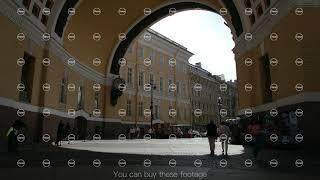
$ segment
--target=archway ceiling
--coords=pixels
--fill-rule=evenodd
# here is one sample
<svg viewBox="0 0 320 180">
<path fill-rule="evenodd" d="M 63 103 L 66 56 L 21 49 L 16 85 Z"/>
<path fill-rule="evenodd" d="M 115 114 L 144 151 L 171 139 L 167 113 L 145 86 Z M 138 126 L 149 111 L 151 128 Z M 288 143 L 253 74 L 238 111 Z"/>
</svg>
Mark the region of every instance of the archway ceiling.
<svg viewBox="0 0 320 180">
<path fill-rule="evenodd" d="M 76 14 L 71 17 L 66 26 L 63 38 L 63 45 L 65 49 L 79 60 L 83 64 L 92 68 L 105 75 L 106 74 L 111 63 L 109 62 L 114 53 L 114 48 L 120 44 L 118 36 L 121 33 L 127 33 L 130 28 L 131 27 L 140 20 L 144 18 L 143 10 L 146 8 L 156 9 L 169 2 L 171 3 L 177 1 L 155 0 L 139 0 L 139 2 L 131 0 L 114 0 L 110 1 L 100 0 L 82 0 L 76 8 Z M 199 0 L 196 2 L 202 2 L 208 4 L 216 9 L 223 8 L 218 0 Z M 99 58 L 102 60 L 102 64 L 97 67 L 92 64 L 93 58 Z M 92 37 L 94 33 L 100 33 L 102 37 L 100 41 L 94 41 Z M 69 41 L 66 36 L 70 33 L 75 33 L 77 38 L 73 41 Z M 92 10 L 95 8 L 100 8 L 103 12 L 97 16 L 93 15 Z M 121 16 L 118 13 L 119 8 L 126 8 L 126 15 Z M 200 9 L 206 9 L 204 7 Z"/>
</svg>

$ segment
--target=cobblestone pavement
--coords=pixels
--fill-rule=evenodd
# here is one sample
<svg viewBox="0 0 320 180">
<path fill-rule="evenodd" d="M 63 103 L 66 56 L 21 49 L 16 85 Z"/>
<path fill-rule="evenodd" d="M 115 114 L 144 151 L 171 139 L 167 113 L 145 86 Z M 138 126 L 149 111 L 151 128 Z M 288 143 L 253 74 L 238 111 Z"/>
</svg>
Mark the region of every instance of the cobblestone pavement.
<svg viewBox="0 0 320 180">
<path fill-rule="evenodd" d="M 62 147 L 57 148 L 51 145 L 36 145 L 32 147 L 28 146 L 21 147 L 20 153 L 0 153 L 0 179 L 73 179 L 103 179 L 107 180 L 112 179 L 211 179 L 253 179 L 257 180 L 266 179 L 270 180 L 283 179 L 319 179 L 320 175 L 319 169 L 320 165 L 319 157 L 311 156 L 306 155 L 303 150 L 286 151 L 288 150 L 266 150 L 262 151 L 259 162 L 252 157 L 252 149 L 249 147 L 244 147 L 240 145 L 229 145 L 229 157 L 225 157 L 221 155 L 221 147 L 219 142 L 216 143 L 216 152 L 217 156 L 213 157 L 209 156 L 208 145 L 206 139 L 199 140 L 195 141 L 191 139 L 178 139 L 173 143 L 169 140 L 156 140 L 145 142 L 145 140 L 107 141 L 91 141 L 83 142 L 79 141 L 70 143 L 64 142 Z M 296 159 L 301 159 L 303 163 L 302 167 L 297 166 Z M 45 159 L 50 161 L 49 167 L 43 167 L 49 165 L 47 160 L 43 165 Z M 17 167 L 17 162 L 21 166 L 25 163 L 23 167 Z M 74 167 L 70 167 L 74 163 Z"/>
</svg>

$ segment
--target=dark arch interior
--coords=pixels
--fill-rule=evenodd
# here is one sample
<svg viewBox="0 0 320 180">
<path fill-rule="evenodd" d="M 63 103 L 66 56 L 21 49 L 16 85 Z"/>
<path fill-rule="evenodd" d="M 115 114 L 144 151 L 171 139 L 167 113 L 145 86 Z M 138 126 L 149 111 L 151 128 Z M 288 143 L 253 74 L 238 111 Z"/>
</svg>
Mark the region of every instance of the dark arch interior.
<svg viewBox="0 0 320 180">
<path fill-rule="evenodd" d="M 65 25 L 66 25 L 69 15 L 68 12 L 69 8 L 74 8 L 75 6 L 78 2 L 78 0 L 66 0 L 64 5 L 59 15 L 55 28 L 55 33 L 60 37 L 62 37 Z"/>
<path fill-rule="evenodd" d="M 180 2 L 182 3 L 177 3 L 166 6 L 155 11 L 151 14 L 147 16 L 142 20 L 126 34 L 126 39 L 123 41 L 121 41 L 116 51 L 112 60 L 112 64 L 111 66 L 110 73 L 117 75 L 119 75 L 119 71 L 120 65 L 118 64 L 118 60 L 124 56 L 130 44 L 139 34 L 142 31 L 153 23 L 167 16 L 170 9 L 174 8 L 178 11 L 188 10 L 195 9 L 199 9 L 211 11 L 217 13 L 217 11 L 210 7 L 206 5 L 194 2 Z M 223 3 L 224 1 L 226 7 L 230 13 L 233 26 L 234 26 L 236 31 L 236 35 L 239 36 L 243 31 L 241 20 L 237 10 L 233 2 L 229 0 L 223 0 Z"/>
</svg>

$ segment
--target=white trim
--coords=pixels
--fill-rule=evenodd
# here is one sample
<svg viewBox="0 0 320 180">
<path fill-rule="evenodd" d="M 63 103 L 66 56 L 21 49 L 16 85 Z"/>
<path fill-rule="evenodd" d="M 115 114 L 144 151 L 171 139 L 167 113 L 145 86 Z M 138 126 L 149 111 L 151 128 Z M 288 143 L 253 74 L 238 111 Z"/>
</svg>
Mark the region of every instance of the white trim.
<svg viewBox="0 0 320 180">
<path fill-rule="evenodd" d="M 74 119 L 79 116 L 81 116 L 85 117 L 88 121 L 107 122 L 111 122 L 122 123 L 122 125 L 124 121 L 123 121 L 119 118 L 99 118 L 91 116 L 90 114 L 82 110 L 79 110 L 75 112 L 75 116 L 71 117 L 72 116 L 69 116 L 67 112 L 60 111 L 55 109 L 44 107 L 40 107 L 26 103 L 18 102 L 14 100 L 3 97 L 0 97 L 0 106 L 3 106 L 16 109 L 22 109 L 29 112 L 40 113 L 42 113 L 43 109 L 47 109 L 49 110 L 51 115 L 55 115 L 61 117 L 70 119 Z"/>
<path fill-rule="evenodd" d="M 320 102 L 320 92 L 304 92 L 306 93 L 301 93 L 296 95 L 283 98 L 280 99 L 270 103 L 265 104 L 250 108 L 252 111 L 253 112 L 257 112 L 268 111 L 272 109 L 272 108 L 276 108 L 285 106 L 292 105 L 305 102 Z M 239 110 L 237 114 L 239 115 L 243 115 L 244 114 L 246 109 L 249 109 L 247 108 Z"/>
</svg>

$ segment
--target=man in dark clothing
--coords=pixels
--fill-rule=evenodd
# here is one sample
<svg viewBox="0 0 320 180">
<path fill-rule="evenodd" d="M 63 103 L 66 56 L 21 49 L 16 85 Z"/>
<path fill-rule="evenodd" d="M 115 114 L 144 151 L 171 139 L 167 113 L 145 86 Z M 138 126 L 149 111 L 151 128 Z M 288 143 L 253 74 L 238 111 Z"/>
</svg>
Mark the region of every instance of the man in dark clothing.
<svg viewBox="0 0 320 180">
<path fill-rule="evenodd" d="M 57 130 L 56 145 L 59 146 L 59 142 L 61 146 L 60 140 L 61 141 L 63 138 L 64 131 L 63 133 L 64 127 L 64 125 L 61 120 L 60 122 L 57 129 Z"/>
<path fill-rule="evenodd" d="M 210 122 L 207 126 L 207 133 L 210 149 L 212 157 L 213 155 L 214 157 L 215 143 L 217 136 L 217 126 L 212 122 L 214 121 L 210 121 Z"/>
</svg>

